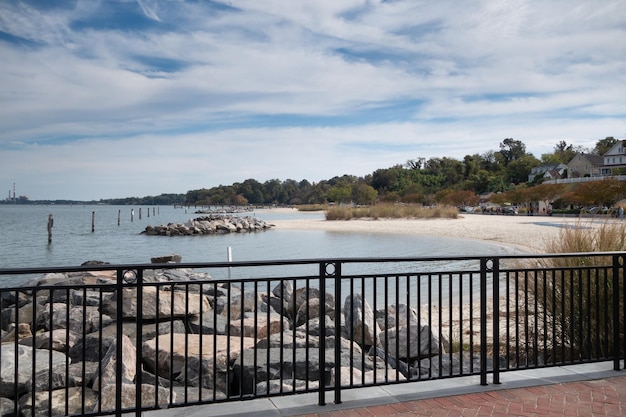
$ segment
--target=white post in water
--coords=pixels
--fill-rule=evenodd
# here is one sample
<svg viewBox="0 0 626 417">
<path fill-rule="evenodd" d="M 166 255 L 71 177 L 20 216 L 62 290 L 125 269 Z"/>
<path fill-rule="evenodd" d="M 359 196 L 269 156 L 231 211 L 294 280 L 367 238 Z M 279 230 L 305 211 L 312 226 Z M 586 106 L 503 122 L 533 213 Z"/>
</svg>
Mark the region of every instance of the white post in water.
<svg viewBox="0 0 626 417">
<path fill-rule="evenodd" d="M 227 260 L 229 263 L 232 262 L 232 249 L 229 245 L 227 248 Z M 228 270 L 228 277 L 230 280 L 231 276 L 231 267 L 229 267 Z"/>
</svg>

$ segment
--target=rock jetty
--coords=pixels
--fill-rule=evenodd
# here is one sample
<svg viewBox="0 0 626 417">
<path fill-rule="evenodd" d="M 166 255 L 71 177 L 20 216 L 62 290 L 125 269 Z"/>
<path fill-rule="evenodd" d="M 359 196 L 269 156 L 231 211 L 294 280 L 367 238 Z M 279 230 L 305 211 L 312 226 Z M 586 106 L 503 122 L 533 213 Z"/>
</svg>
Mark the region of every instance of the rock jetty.
<svg viewBox="0 0 626 417">
<path fill-rule="evenodd" d="M 421 323 L 415 309 L 402 305 L 376 311 L 357 293 L 337 305 L 331 293 L 322 298 L 317 288 L 293 288 L 291 280 L 278 280 L 265 291 L 250 291 L 249 286 L 235 281 L 215 281 L 205 273 L 179 268 L 144 270 L 141 299 L 136 286 L 126 286 L 118 293 L 114 271 L 47 274 L 23 290 L 1 292 L 0 415 L 10 415 L 15 407 L 21 416 L 44 415 L 50 405 L 53 415 L 80 414 L 83 406 L 86 412 L 107 413 L 115 408 L 117 345 L 122 349 L 121 402 L 123 407 L 136 407 L 136 386 L 141 385 L 143 406 L 152 407 L 253 395 L 263 395 L 314 389 L 321 384 L 335 384 L 335 344 L 341 345 L 341 384 L 365 385 L 377 382 L 421 376 L 427 378 L 457 370 L 459 360 L 444 352 L 449 342 L 441 337 L 442 332 Z M 325 344 L 325 368 L 320 372 L 320 345 Z M 154 258 L 155 263 L 165 260 L 181 261 L 179 256 Z M 342 322 L 341 332 L 336 332 L 335 313 Z M 320 318 L 320 305 L 325 300 L 326 315 Z M 119 323 L 124 330 L 121 338 L 116 337 Z M 322 325 L 325 331 L 325 339 L 320 339 Z M 121 296 L 122 312 L 116 309 Z M 465 358 L 466 367 L 475 358 Z"/>
<path fill-rule="evenodd" d="M 185 223 L 170 223 L 166 225 L 154 226 L 148 225 L 142 233 L 147 235 L 164 236 L 182 236 L 223 234 L 232 233 L 242 233 L 262 231 L 272 228 L 274 225 L 250 216 L 227 216 L 219 214 L 213 214 L 189 220 Z"/>
</svg>

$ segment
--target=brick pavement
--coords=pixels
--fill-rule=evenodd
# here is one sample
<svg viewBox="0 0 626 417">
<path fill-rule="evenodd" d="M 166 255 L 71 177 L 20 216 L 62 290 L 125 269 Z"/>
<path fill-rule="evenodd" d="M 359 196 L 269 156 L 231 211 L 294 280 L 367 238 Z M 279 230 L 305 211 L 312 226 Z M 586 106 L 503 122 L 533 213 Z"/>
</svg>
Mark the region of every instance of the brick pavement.
<svg viewBox="0 0 626 417">
<path fill-rule="evenodd" d="M 582 416 L 587 417 L 626 416 L 626 375 L 602 379 L 563 383 L 523 388 L 506 389 L 396 403 L 301 415 L 303 417 L 397 417 L 422 416 L 445 417 L 494 417 L 517 416 L 527 417 Z"/>
</svg>

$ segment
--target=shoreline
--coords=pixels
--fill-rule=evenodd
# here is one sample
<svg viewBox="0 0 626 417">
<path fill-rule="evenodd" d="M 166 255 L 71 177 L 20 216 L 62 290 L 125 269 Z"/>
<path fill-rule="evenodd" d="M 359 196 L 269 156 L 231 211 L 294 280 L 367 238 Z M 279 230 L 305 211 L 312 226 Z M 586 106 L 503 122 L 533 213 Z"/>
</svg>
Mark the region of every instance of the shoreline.
<svg viewBox="0 0 626 417">
<path fill-rule="evenodd" d="M 464 213 L 456 219 L 366 219 L 341 220 L 307 219 L 274 220 L 270 222 L 278 229 L 295 230 L 314 230 L 337 231 L 371 233 L 393 233 L 412 234 L 418 236 L 428 236 L 445 237 L 498 244 L 516 249 L 526 253 L 545 253 L 547 242 L 557 239 L 564 228 L 571 227 L 592 227 L 603 223 L 607 220 L 582 219 L 577 217 L 560 217 L 540 215 L 531 216 L 521 215 L 514 216 Z M 295 209 L 277 209 L 291 211 Z"/>
</svg>

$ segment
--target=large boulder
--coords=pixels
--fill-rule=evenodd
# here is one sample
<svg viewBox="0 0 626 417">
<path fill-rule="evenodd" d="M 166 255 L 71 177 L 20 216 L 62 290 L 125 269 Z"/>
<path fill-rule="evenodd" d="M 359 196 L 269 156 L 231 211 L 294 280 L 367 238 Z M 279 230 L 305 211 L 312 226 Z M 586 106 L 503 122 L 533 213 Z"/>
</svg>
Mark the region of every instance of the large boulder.
<svg viewBox="0 0 626 417">
<path fill-rule="evenodd" d="M 65 354 L 53 350 L 37 349 L 27 346 L 10 343 L 3 343 L 0 347 L 0 396 L 4 397 L 13 398 L 16 393 L 23 393 L 29 391 L 32 385 L 32 378 L 37 372 L 50 369 L 50 363 L 53 368 L 58 367 L 63 367 L 71 361 Z M 33 354 L 34 356 L 34 370 L 33 367 Z M 17 368 L 17 381 L 16 378 L 16 366 Z"/>
<path fill-rule="evenodd" d="M 190 385 L 199 384 L 208 388 L 217 387 L 226 391 L 228 383 L 228 371 L 233 361 L 237 359 L 240 354 L 241 348 L 246 349 L 252 347 L 256 342 L 255 338 L 217 335 L 206 335 L 173 333 L 169 335 L 163 335 L 143 343 L 143 361 L 148 370 L 154 373 L 167 378 L 171 375 L 176 379 Z M 207 370 L 200 379 L 195 378 L 199 369 Z"/>
<path fill-rule="evenodd" d="M 188 293 L 181 291 L 172 291 L 160 290 L 152 286 L 143 286 L 141 312 L 143 320 L 149 320 L 179 318 L 184 318 L 190 315 L 197 315 L 202 311 L 206 311 L 210 309 L 210 305 L 207 297 L 200 294 Z M 125 288 L 122 290 L 123 304 L 123 319 L 135 318 L 139 315 L 138 296 L 138 288 Z M 106 304 L 103 309 L 104 313 L 109 315 L 115 318 L 117 311 L 117 301 L 118 293 L 116 292 L 113 296 L 110 303 Z"/>
<path fill-rule="evenodd" d="M 380 328 L 375 318 L 374 312 L 367 302 L 360 294 L 354 294 L 347 297 L 344 304 L 345 328 L 348 338 L 362 345 L 362 347 L 375 345 L 375 339 L 380 332 Z"/>
<path fill-rule="evenodd" d="M 117 376 L 117 345 L 120 341 L 118 339 L 115 343 L 111 344 L 102 361 L 101 372 L 95 379 L 92 387 L 94 391 L 99 391 L 104 387 L 110 385 L 114 386 L 119 382 L 125 384 L 132 384 L 136 374 L 136 350 L 128 336 L 124 335 L 121 337 L 121 366 L 122 374 Z M 118 376 L 120 379 L 118 382 Z"/>
<path fill-rule="evenodd" d="M 97 393 L 86 387 L 71 387 L 67 389 L 59 389 L 51 391 L 39 391 L 34 394 L 35 400 L 33 404 L 31 395 L 23 395 L 18 402 L 22 417 L 34 417 L 48 415 L 48 409 L 53 416 L 76 415 L 80 415 L 84 409 L 90 411 L 97 405 Z M 65 410 L 67 404 L 68 415 Z"/>
<path fill-rule="evenodd" d="M 398 358 L 409 360 L 418 359 L 435 356 L 445 353 L 445 347 L 450 343 L 444 339 L 440 339 L 439 332 L 428 326 L 419 326 L 416 322 L 409 325 L 391 328 L 380 332 L 378 336 L 378 346 L 388 349 L 389 353 Z"/>
</svg>

